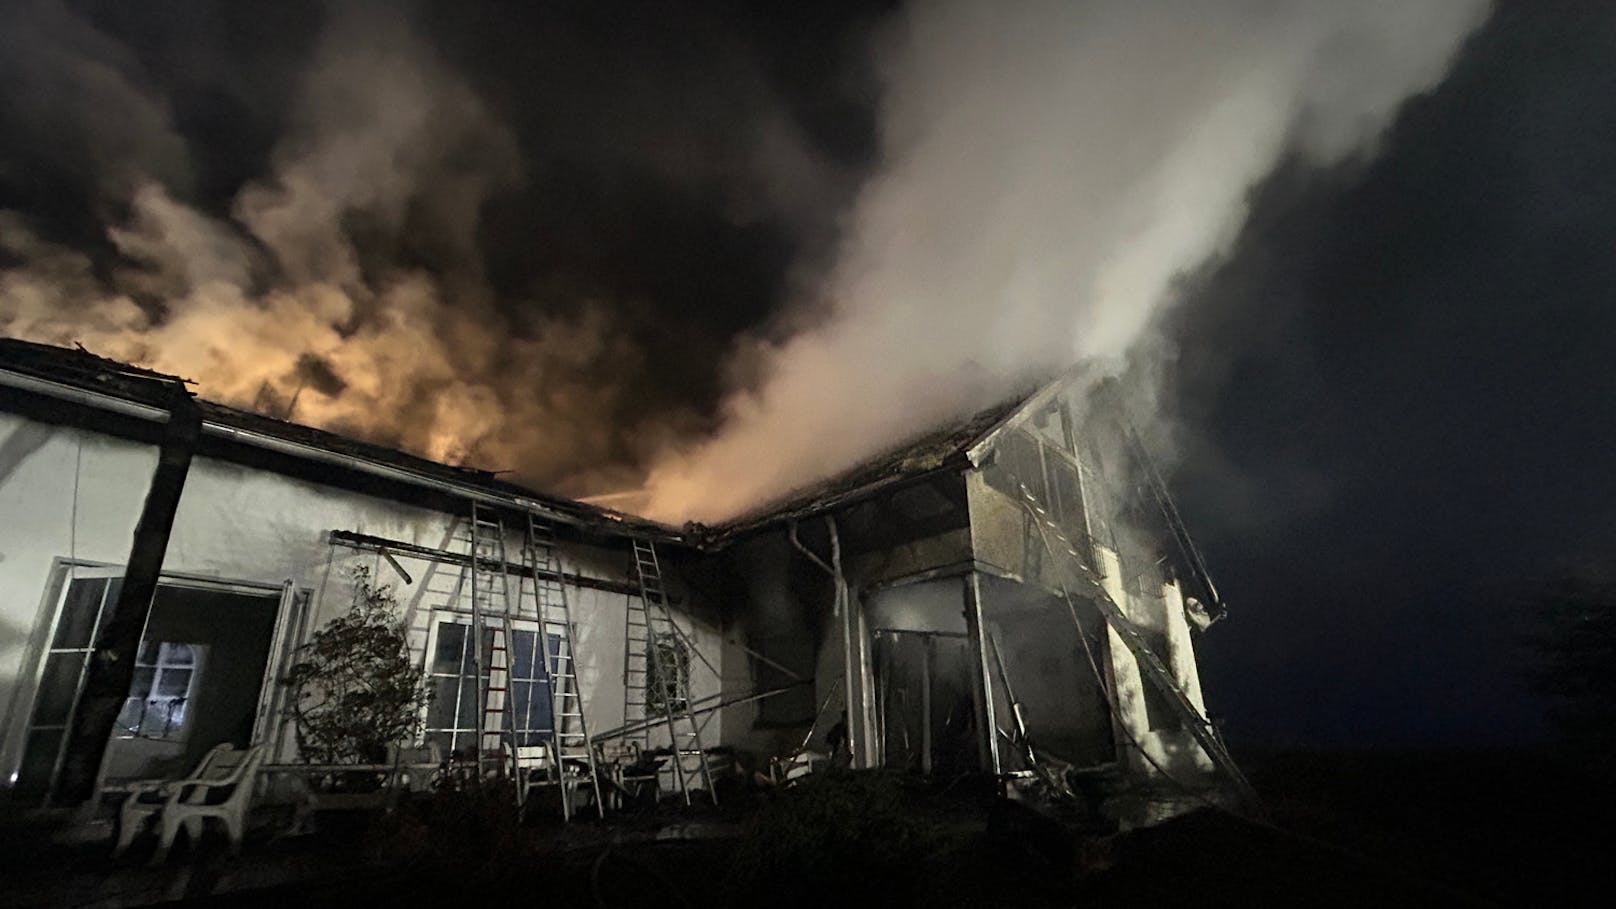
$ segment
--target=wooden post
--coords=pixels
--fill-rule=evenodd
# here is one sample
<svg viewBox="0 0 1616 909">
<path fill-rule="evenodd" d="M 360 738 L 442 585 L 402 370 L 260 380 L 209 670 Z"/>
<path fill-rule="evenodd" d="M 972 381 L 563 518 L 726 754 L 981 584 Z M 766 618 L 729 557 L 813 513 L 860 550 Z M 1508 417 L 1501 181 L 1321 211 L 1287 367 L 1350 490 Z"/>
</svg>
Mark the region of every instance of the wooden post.
<svg viewBox="0 0 1616 909">
<path fill-rule="evenodd" d="M 138 649 L 151 611 L 179 501 L 202 428 L 202 413 L 182 383 L 174 382 L 169 391 L 169 419 L 164 430 L 158 462 L 133 539 L 121 590 L 111 616 L 103 621 L 89 659 L 83 691 L 74 715 L 54 802 L 79 803 L 93 798 L 105 751 L 131 686 Z"/>
<path fill-rule="evenodd" d="M 994 691 L 990 675 L 987 636 L 983 615 L 980 575 L 973 570 L 962 579 L 966 603 L 965 614 L 970 642 L 969 652 L 975 661 L 972 674 L 972 691 L 978 727 L 979 760 L 983 769 L 997 776 L 1002 772 L 997 730 Z"/>
</svg>

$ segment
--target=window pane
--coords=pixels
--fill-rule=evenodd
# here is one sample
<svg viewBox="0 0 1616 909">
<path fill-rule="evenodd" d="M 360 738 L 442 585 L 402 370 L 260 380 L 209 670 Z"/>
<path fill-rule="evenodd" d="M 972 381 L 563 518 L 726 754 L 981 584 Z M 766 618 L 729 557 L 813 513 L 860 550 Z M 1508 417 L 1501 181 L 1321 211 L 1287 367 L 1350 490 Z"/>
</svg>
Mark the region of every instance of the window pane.
<svg viewBox="0 0 1616 909">
<path fill-rule="evenodd" d="M 477 685 L 471 676 L 464 677 L 460 688 L 460 705 L 456 728 L 467 729 L 475 729 L 477 722 L 478 696 Z"/>
<path fill-rule="evenodd" d="M 79 677 L 85 654 L 76 652 L 64 652 L 49 654 L 42 678 L 35 709 L 33 725 L 64 725 L 77 696 Z"/>
<path fill-rule="evenodd" d="M 531 631 L 515 630 L 512 635 L 512 646 L 511 653 L 513 670 L 513 676 L 519 678 L 535 678 L 536 633 Z"/>
<path fill-rule="evenodd" d="M 161 650 L 162 661 L 167 664 L 178 665 L 192 665 L 195 661 L 195 649 L 191 644 L 183 643 L 163 643 Z"/>
<path fill-rule="evenodd" d="M 438 754 L 446 758 L 450 755 L 453 749 L 453 734 L 448 732 L 431 732 L 424 737 L 425 744 L 436 748 Z"/>
<path fill-rule="evenodd" d="M 89 647 L 102 597 L 108 585 L 108 578 L 72 580 L 68 586 L 52 647 L 56 649 Z"/>
<path fill-rule="evenodd" d="M 519 715 L 520 729 L 549 731 L 551 724 L 551 713 L 550 692 L 547 684 L 543 682 L 524 683 L 523 710 Z"/>
<path fill-rule="evenodd" d="M 156 666 L 159 662 L 162 652 L 162 646 L 161 642 L 148 639 L 143 639 L 140 643 L 136 661 L 138 665 Z"/>
<path fill-rule="evenodd" d="M 465 649 L 466 634 L 467 626 L 452 622 L 439 622 L 437 642 L 431 671 L 435 673 L 456 673 L 461 665 Z"/>
<path fill-rule="evenodd" d="M 1086 534 L 1083 516 L 1083 505 L 1077 473 L 1073 464 L 1058 456 L 1051 454 L 1049 459 L 1053 495 L 1058 501 L 1057 515 L 1063 532 L 1074 542 L 1082 542 Z"/>
<path fill-rule="evenodd" d="M 1017 475 L 1040 504 L 1048 507 L 1049 497 L 1044 482 L 1042 458 L 1040 446 L 1031 436 L 1019 431 L 1013 434 L 1014 468 Z"/>
<path fill-rule="evenodd" d="M 483 629 L 481 637 L 479 655 L 481 660 L 480 667 L 486 674 L 487 668 L 491 663 L 492 649 L 494 638 L 494 628 L 488 627 Z M 469 660 L 470 654 L 468 654 L 468 661 L 463 664 L 463 672 L 468 673 L 474 668 Z"/>
<path fill-rule="evenodd" d="M 531 728 L 547 731 L 551 729 L 553 719 L 550 686 L 547 682 L 539 682 L 534 684 L 532 707 L 530 718 Z"/>
<path fill-rule="evenodd" d="M 455 677 L 439 677 L 432 680 L 433 698 L 429 709 L 428 726 L 437 729 L 449 729 L 454 727 L 454 715 L 458 695 L 459 679 Z"/>
<path fill-rule="evenodd" d="M 156 670 L 151 667 L 137 667 L 134 671 L 133 678 L 129 694 L 130 698 L 143 699 L 150 695 Z"/>
<path fill-rule="evenodd" d="M 156 688 L 156 695 L 162 697 L 180 697 L 188 693 L 191 680 L 192 670 L 167 668 L 159 676 Z"/>
<path fill-rule="evenodd" d="M 532 728 L 531 716 L 532 698 L 534 683 L 523 681 L 513 682 L 510 693 L 511 699 L 511 709 L 510 714 L 516 730 L 523 730 Z"/>
<path fill-rule="evenodd" d="M 123 580 L 121 576 L 108 579 L 106 583 L 106 590 L 101 611 L 100 623 L 103 628 L 117 613 L 117 604 L 123 585 Z"/>
</svg>

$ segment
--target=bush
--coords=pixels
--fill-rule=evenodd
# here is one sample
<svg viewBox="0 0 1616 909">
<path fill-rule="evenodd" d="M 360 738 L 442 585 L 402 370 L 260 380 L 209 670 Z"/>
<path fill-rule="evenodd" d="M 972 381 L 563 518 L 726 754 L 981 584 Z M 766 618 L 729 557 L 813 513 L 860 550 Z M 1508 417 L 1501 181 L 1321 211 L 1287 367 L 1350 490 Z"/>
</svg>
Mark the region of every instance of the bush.
<svg viewBox="0 0 1616 909">
<path fill-rule="evenodd" d="M 348 613 L 327 624 L 298 650 L 299 658 L 282 681 L 292 689 L 291 706 L 301 758 L 308 762 L 325 764 L 382 763 L 389 759 L 389 747 L 420 734 L 423 709 L 429 699 L 422 672 L 410 658 L 407 631 L 395 615 L 396 603 L 389 585 L 373 585 L 368 567 L 353 568 L 353 601 Z"/>
</svg>

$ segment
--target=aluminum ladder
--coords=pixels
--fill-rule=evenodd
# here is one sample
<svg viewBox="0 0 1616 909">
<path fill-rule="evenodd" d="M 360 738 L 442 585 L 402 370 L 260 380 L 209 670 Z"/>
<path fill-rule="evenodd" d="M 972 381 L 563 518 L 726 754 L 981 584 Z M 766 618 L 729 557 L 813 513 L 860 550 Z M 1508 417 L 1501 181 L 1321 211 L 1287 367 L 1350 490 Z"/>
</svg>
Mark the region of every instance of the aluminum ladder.
<svg viewBox="0 0 1616 909">
<path fill-rule="evenodd" d="M 640 598 L 628 597 L 625 643 L 625 727 L 638 723 L 645 726 L 634 735 L 644 755 L 648 749 L 652 716 L 660 717 L 668 730 L 674 782 L 687 806 L 692 803 L 691 791 L 699 781 L 715 805 L 717 801 L 696 717 L 692 714 L 688 689 L 677 697 L 678 679 L 688 679 L 689 668 L 671 655 L 682 650 L 688 660 L 696 655 L 694 648 L 674 622 L 668 604 L 657 554 L 651 541 L 635 538 L 632 542 Z M 662 687 L 661 695 L 652 699 L 653 685 Z"/>
<path fill-rule="evenodd" d="M 1212 723 L 1195 706 L 1174 679 L 1169 668 L 1151 648 L 1145 636 L 1109 594 L 1087 563 L 1077 545 L 1072 542 L 1027 486 L 1012 474 L 1024 506 L 1037 525 L 1045 549 L 1061 570 L 1061 591 L 1069 606 L 1075 609 L 1070 599 L 1073 587 L 1096 604 L 1107 623 L 1133 654 L 1143 675 L 1164 695 L 1210 759 L 1229 778 L 1243 798 L 1255 800 L 1255 791 L 1226 748 Z"/>
<path fill-rule="evenodd" d="M 480 685 L 477 709 L 476 740 L 478 744 L 476 764 L 479 779 L 505 774 L 516 753 L 516 739 L 510 712 L 512 615 L 514 606 L 507 567 L 504 526 L 496 512 L 473 501 L 469 532 L 471 583 L 472 627 L 467 646 L 472 648 L 472 667 Z"/>
<path fill-rule="evenodd" d="M 532 585 L 540 629 L 534 647 L 543 647 L 551 707 L 549 779 L 560 791 L 564 819 L 570 820 L 575 812 L 573 797 L 577 783 L 568 773 L 578 767 L 586 768 L 598 815 L 604 816 L 594 745 L 588 733 L 577 663 L 576 632 L 554 543 L 554 527 L 547 521 L 528 511 L 521 559 L 527 578 L 519 579 L 519 586 Z"/>
</svg>

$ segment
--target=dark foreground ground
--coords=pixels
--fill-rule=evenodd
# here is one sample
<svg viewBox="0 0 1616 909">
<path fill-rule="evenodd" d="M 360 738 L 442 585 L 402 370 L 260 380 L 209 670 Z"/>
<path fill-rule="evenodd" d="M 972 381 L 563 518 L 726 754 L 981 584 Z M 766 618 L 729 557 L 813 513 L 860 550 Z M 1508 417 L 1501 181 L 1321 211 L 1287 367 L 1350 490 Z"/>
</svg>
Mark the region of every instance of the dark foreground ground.
<svg viewBox="0 0 1616 909">
<path fill-rule="evenodd" d="M 160 871 L 111 865 L 100 847 L 60 853 L 8 844 L 0 905 L 106 905 L 188 895 L 200 904 L 240 906 L 398 905 L 701 906 L 1016 906 L 1293 905 L 1607 905 L 1616 870 L 1609 823 L 1616 815 L 1605 779 L 1567 759 L 1527 752 L 1361 754 L 1286 753 L 1246 760 L 1269 811 L 1257 823 L 1206 808 L 1149 829 L 1114 835 L 1076 834 L 961 785 L 947 791 L 890 775 L 849 775 L 770 795 L 750 811 L 731 810 L 615 825 L 576 824 L 559 837 L 554 828 L 520 829 L 508 824 L 503 801 L 445 800 L 384 819 L 330 823 L 322 836 L 250 842 L 247 857 L 233 860 L 206 842 L 190 862 Z M 295 882 L 266 887 L 278 868 Z M 115 902 L 113 881 L 128 881 Z"/>
</svg>

